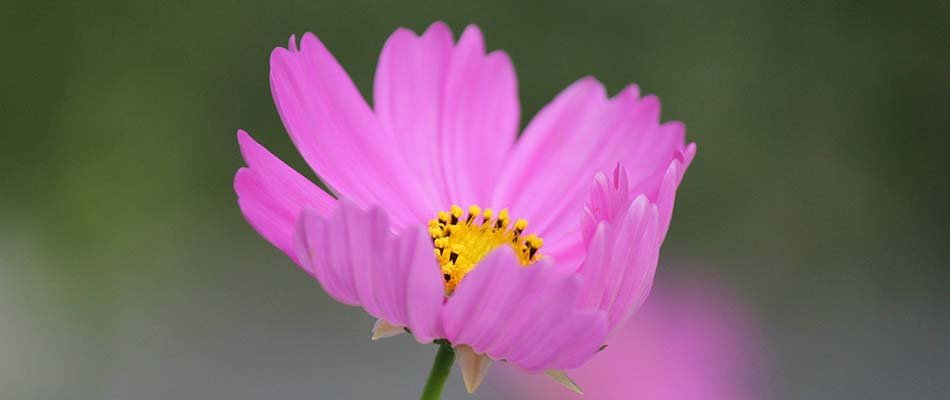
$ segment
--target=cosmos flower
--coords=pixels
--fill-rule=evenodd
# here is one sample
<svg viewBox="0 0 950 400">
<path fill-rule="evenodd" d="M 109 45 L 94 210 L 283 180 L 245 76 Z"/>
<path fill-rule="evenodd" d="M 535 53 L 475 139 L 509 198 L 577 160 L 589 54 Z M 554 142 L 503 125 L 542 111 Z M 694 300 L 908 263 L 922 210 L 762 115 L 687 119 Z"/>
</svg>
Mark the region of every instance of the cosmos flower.
<svg viewBox="0 0 950 400">
<path fill-rule="evenodd" d="M 298 151 L 331 191 L 326 193 L 239 130 L 238 139 L 247 166 L 237 172 L 234 184 L 240 208 L 252 227 L 320 282 L 325 291 L 341 303 L 360 307 L 379 320 L 373 330 L 375 339 L 409 330 L 419 343 L 437 342 L 456 349 L 468 390 L 477 388 L 492 360 L 504 360 L 530 373 L 544 371 L 567 383 L 560 370 L 578 367 L 597 353 L 611 332 L 637 309 L 650 291 L 660 246 L 670 224 L 675 192 L 695 152 L 695 145 L 685 143 L 685 126 L 679 122 L 659 123 L 659 100 L 631 85 L 609 99 L 602 84 L 590 77 L 576 81 L 543 108 L 518 137 L 520 113 L 514 68 L 504 51 L 486 52 L 480 29 L 469 25 L 456 43 L 447 25 L 436 22 L 420 36 L 399 28 L 385 43 L 376 72 L 371 109 L 344 70 L 316 36 L 309 33 L 272 52 L 270 82 L 278 112 Z"/>
<path fill-rule="evenodd" d="M 658 281 L 657 290 L 631 320 L 612 337 L 608 347 L 587 364 L 570 373 L 585 390 L 585 397 L 600 400 L 648 399 L 653 400 L 749 400 L 762 399 L 767 370 L 760 332 L 750 312 L 726 290 L 707 277 L 682 276 Z M 503 368 L 491 388 L 499 392 L 497 398 L 525 400 L 558 400 L 581 399 L 578 395 L 551 386 L 547 381 L 525 376 L 509 368 Z"/>
</svg>

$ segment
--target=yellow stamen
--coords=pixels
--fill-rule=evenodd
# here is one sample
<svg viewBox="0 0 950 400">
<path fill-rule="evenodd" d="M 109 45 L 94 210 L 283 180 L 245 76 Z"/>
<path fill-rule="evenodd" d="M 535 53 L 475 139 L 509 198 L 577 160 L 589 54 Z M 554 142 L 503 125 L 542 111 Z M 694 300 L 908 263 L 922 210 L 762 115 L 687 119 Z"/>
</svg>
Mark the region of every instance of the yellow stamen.
<svg viewBox="0 0 950 400">
<path fill-rule="evenodd" d="M 523 219 L 517 219 L 509 230 L 510 217 L 507 209 L 502 209 L 496 216 L 492 209 L 482 209 L 476 205 L 469 206 L 467 215 L 458 205 L 453 205 L 448 212 L 442 211 L 437 214 L 437 218 L 429 221 L 428 231 L 433 241 L 434 253 L 442 269 L 446 293 L 451 294 L 466 274 L 475 268 L 476 264 L 492 251 L 503 245 L 507 245 L 513 248 L 522 266 L 528 266 L 542 257 L 539 251 L 544 241 L 536 235 L 522 235 L 529 223 Z"/>
</svg>

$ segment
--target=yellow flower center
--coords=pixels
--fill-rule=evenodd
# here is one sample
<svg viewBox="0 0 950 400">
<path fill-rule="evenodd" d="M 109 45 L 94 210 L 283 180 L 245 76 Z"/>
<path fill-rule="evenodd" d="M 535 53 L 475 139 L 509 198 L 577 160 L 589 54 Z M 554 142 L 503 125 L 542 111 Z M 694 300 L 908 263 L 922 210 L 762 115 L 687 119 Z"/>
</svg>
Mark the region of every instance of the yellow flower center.
<svg viewBox="0 0 950 400">
<path fill-rule="evenodd" d="M 541 257 L 539 250 L 543 244 L 543 240 L 535 235 L 522 235 L 528 223 L 525 219 L 517 219 L 513 226 L 509 227 L 510 219 L 507 208 L 502 210 L 496 215 L 492 209 L 482 209 L 476 205 L 470 206 L 467 214 L 458 205 L 453 205 L 449 211 L 440 211 L 436 218 L 429 221 L 428 230 L 433 241 L 435 256 L 441 267 L 445 284 L 446 294 L 451 294 L 466 274 L 475 268 L 476 264 L 492 251 L 503 245 L 510 245 L 515 251 L 522 266 L 529 266 Z"/>
</svg>

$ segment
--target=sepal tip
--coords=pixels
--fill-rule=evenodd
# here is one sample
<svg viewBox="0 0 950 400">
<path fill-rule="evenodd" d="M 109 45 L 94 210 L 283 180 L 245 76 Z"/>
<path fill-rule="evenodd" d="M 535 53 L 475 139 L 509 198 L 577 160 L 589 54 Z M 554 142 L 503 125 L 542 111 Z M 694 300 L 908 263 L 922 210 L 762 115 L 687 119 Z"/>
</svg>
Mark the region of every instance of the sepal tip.
<svg viewBox="0 0 950 400">
<path fill-rule="evenodd" d="M 460 345 L 455 348 L 466 389 L 469 394 L 474 393 L 482 383 L 487 373 L 492 361 L 487 355 L 481 354 L 477 354 L 467 345 Z"/>
<path fill-rule="evenodd" d="M 392 337 L 406 332 L 406 329 L 404 327 L 391 324 L 379 318 L 374 325 L 372 331 L 372 335 L 371 340 L 375 341 L 381 339 Z"/>
<path fill-rule="evenodd" d="M 583 394 L 582 390 L 564 371 L 558 370 L 546 370 L 545 373 L 559 383 L 568 389 L 578 394 Z"/>
</svg>

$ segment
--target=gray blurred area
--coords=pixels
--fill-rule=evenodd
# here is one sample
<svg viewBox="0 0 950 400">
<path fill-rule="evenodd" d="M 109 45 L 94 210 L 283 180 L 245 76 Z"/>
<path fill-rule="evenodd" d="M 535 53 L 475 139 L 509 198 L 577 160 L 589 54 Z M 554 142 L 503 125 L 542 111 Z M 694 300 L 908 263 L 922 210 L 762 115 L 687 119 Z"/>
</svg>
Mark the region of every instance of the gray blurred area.
<svg viewBox="0 0 950 400">
<path fill-rule="evenodd" d="M 950 392 L 950 274 L 946 265 L 949 193 L 946 140 L 950 123 L 950 3 L 866 1 L 670 1 L 574 3 L 483 1 L 466 4 L 371 2 L 35 2 L 6 0 L 0 4 L 0 127 L 0 399 L 416 399 L 436 349 L 402 337 L 376 343 L 368 340 L 372 319 L 357 309 L 334 303 L 310 277 L 255 234 L 240 216 L 230 184 L 241 163 L 234 133 L 243 127 L 284 160 L 313 178 L 287 137 L 272 102 L 268 82 L 268 55 L 292 34 L 314 31 L 342 62 L 364 94 L 369 93 L 377 56 L 388 34 L 401 25 L 420 31 L 434 20 L 446 20 L 457 34 L 470 22 L 482 26 L 489 48 L 507 50 L 517 67 L 524 123 L 561 89 L 584 75 L 596 75 L 614 93 L 630 82 L 661 96 L 664 120 L 683 120 L 700 150 L 680 190 L 673 224 L 662 254 L 659 275 L 697 270 L 717 277 L 748 303 L 763 329 L 771 363 L 766 386 L 773 399 L 942 399 Z M 493 398 L 489 391 L 470 398 L 456 375 L 451 378 L 446 399 Z"/>
</svg>

